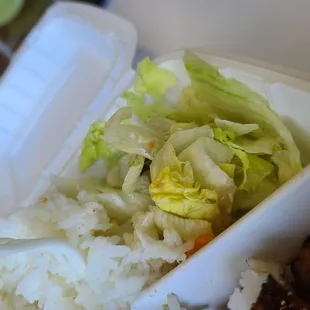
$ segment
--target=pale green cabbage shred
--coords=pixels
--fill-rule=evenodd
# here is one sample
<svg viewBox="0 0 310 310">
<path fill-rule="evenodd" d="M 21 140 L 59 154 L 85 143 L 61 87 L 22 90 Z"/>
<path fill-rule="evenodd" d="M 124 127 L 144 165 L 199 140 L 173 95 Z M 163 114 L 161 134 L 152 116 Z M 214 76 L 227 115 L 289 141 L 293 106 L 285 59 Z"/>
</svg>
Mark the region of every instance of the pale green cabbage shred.
<svg viewBox="0 0 310 310">
<path fill-rule="evenodd" d="M 190 86 L 183 88 L 180 98 L 171 106 L 165 103 L 165 94 L 178 85 L 178 77 L 171 72 L 153 63 L 147 58 L 138 65 L 136 82 L 132 89 L 124 93 L 123 98 L 127 100 L 127 105 L 119 110 L 105 123 L 94 123 L 85 139 L 80 159 L 80 169 L 85 171 L 100 158 L 104 159 L 109 169 L 105 185 L 116 189 L 121 197 L 131 194 L 148 196 L 150 212 L 154 212 L 156 221 L 162 228 L 173 227 L 189 241 L 191 233 L 194 239 L 200 234 L 212 232 L 211 226 L 215 233 L 220 232 L 232 223 L 235 214 L 241 214 L 253 208 L 302 169 L 299 151 L 295 144 L 291 134 L 280 118 L 270 107 L 266 99 L 235 79 L 223 77 L 217 68 L 209 64 L 191 52 L 184 52 L 183 62 L 191 82 Z M 147 186 L 138 186 L 142 179 Z"/>
</svg>

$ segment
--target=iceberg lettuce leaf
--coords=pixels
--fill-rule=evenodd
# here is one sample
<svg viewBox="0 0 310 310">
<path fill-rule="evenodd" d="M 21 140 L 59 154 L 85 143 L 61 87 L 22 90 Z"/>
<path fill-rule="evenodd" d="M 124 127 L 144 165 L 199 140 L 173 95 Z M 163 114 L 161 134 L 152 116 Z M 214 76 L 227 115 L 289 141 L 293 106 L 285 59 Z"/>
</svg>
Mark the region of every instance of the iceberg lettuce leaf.
<svg viewBox="0 0 310 310">
<path fill-rule="evenodd" d="M 211 220 L 218 215 L 217 200 L 217 195 L 215 191 L 205 189 L 201 189 L 199 183 L 195 182 L 190 164 L 188 163 L 183 164 L 180 171 L 174 170 L 168 166 L 162 169 L 154 180 L 152 180 L 149 190 L 152 199 L 159 208 L 165 211 L 181 216 L 185 218 Z"/>
<path fill-rule="evenodd" d="M 158 207 L 165 211 L 188 218 L 201 219 L 211 219 L 218 215 L 217 200 L 217 193 L 214 191 L 207 188 L 201 188 L 200 184 L 194 179 L 193 170 L 189 161 L 183 162 L 179 160 L 171 143 L 167 142 L 155 157 L 150 167 L 151 177 L 151 183 L 149 190 L 151 197 Z"/>
<path fill-rule="evenodd" d="M 190 219 L 185 219 L 167 212 L 162 211 L 160 208 L 153 206 L 152 205 L 151 210 L 154 214 L 154 218 L 156 225 L 159 229 L 163 231 L 166 229 L 172 229 L 178 232 L 178 233 L 184 241 L 190 241 L 194 240 L 201 235 L 209 233 L 212 233 L 212 228 L 210 222 L 204 220 Z"/>
<path fill-rule="evenodd" d="M 185 123 L 179 123 L 177 122 L 171 126 L 170 130 L 170 134 L 172 134 L 178 131 L 186 130 L 188 129 L 192 129 L 198 127 L 198 126 L 195 122 Z"/>
<path fill-rule="evenodd" d="M 287 150 L 284 150 L 280 151 L 275 151 L 272 156 L 271 159 L 278 169 L 278 178 L 279 182 L 281 185 L 283 184 L 292 177 L 292 174 L 290 162 L 290 154 Z"/>
<path fill-rule="evenodd" d="M 236 137 L 245 135 L 251 133 L 251 132 L 259 129 L 259 126 L 256 124 L 242 124 L 226 120 L 222 120 L 217 118 L 215 118 L 214 122 L 217 127 L 220 128 L 225 131 L 233 132 Z"/>
<path fill-rule="evenodd" d="M 123 192 L 128 193 L 132 193 L 135 189 L 140 176 L 144 165 L 145 159 L 144 157 L 137 155 L 132 155 L 130 160 L 129 163 L 129 169 L 124 179 L 124 181 L 122 187 Z"/>
<path fill-rule="evenodd" d="M 239 137 L 241 138 L 237 138 L 235 141 L 227 143 L 231 146 L 231 147 L 245 151 L 246 153 L 262 155 L 272 155 L 275 150 L 281 150 L 281 148 L 279 144 L 277 139 L 272 137 L 263 137 L 255 140 L 243 137 Z"/>
<path fill-rule="evenodd" d="M 123 222 L 129 219 L 137 212 L 142 211 L 146 211 L 152 203 L 152 201 L 149 195 L 142 193 L 138 193 L 134 192 L 130 193 L 125 193 L 121 190 L 116 189 L 112 189 L 108 187 L 97 187 L 100 193 L 96 195 L 99 201 L 103 203 L 106 210 L 111 218 L 118 221 Z"/>
<path fill-rule="evenodd" d="M 192 166 L 195 179 L 200 183 L 203 188 L 209 188 L 216 191 L 219 195 L 219 197 L 225 197 L 231 204 L 236 187 L 233 180 L 222 170 L 217 166 L 222 163 L 229 163 L 233 156 L 232 150 L 228 147 L 220 143 L 209 138 L 201 138 L 185 149 L 179 156 L 180 161 L 189 161 Z"/>
<path fill-rule="evenodd" d="M 145 96 L 139 96 L 139 95 L 132 92 L 125 92 L 122 97 L 127 100 L 127 105 L 132 108 L 133 113 L 140 119 L 143 121 L 147 121 L 149 118 L 154 117 L 166 117 L 174 113 L 174 109 L 166 105 L 162 102 L 161 101 L 157 101 L 153 103 L 146 103 L 146 101 Z"/>
<path fill-rule="evenodd" d="M 168 143 L 171 143 L 176 153 L 178 154 L 193 143 L 198 139 L 202 137 L 208 137 L 213 138 L 213 132 L 211 128 L 209 126 L 205 125 L 206 126 L 196 127 L 191 129 L 183 130 L 176 131 L 176 132 L 172 134 L 168 140 Z"/>
<path fill-rule="evenodd" d="M 124 124 L 123 121 L 126 120 L 131 119 L 132 115 L 132 110 L 128 107 L 123 107 L 116 112 L 109 120 L 106 124 L 105 131 L 105 141 L 114 148 L 127 153 L 140 155 L 147 158 L 152 159 L 154 151 L 154 147 L 164 139 L 157 132 L 146 126 L 141 126 L 129 124 Z"/>
<path fill-rule="evenodd" d="M 234 141 L 236 137 L 234 133 L 231 131 L 224 130 L 221 128 L 215 127 L 214 129 L 213 127 L 214 139 L 222 143 L 225 143 L 229 141 Z"/>
<path fill-rule="evenodd" d="M 208 104 L 197 97 L 197 91 L 192 87 L 187 87 L 182 90 L 181 97 L 180 101 L 176 109 L 176 113 L 171 117 L 178 122 L 189 123 L 193 122 L 199 125 L 205 125 L 213 121 L 216 116 L 216 114 L 209 113 L 208 108 L 207 109 Z"/>
<path fill-rule="evenodd" d="M 148 57 L 139 63 L 137 70 L 137 80 L 134 86 L 134 90 L 139 94 L 143 95 L 148 94 L 152 96 L 157 100 L 161 99 L 167 90 L 177 84 L 177 80 L 175 76 L 169 71 L 156 65 L 156 64 L 152 63 Z"/>
<path fill-rule="evenodd" d="M 123 156 L 123 152 L 120 151 L 114 148 L 105 141 L 104 136 L 105 127 L 106 123 L 94 122 L 91 126 L 83 142 L 81 154 L 79 160 L 79 167 L 82 172 L 85 172 L 89 168 L 101 157 L 105 159 L 108 166 L 111 166 L 118 162 L 119 159 Z"/>
<path fill-rule="evenodd" d="M 171 129 L 173 127 L 175 123 L 175 121 L 162 117 L 150 117 L 146 123 L 146 126 L 150 128 L 159 134 L 166 140 L 169 138 Z"/>
<path fill-rule="evenodd" d="M 222 163 L 218 165 L 220 169 L 226 173 L 229 177 L 233 179 L 234 177 L 234 176 L 236 165 L 229 163 Z"/>
<path fill-rule="evenodd" d="M 175 170 L 180 171 L 181 169 L 181 163 L 178 159 L 176 155 L 176 153 L 171 143 L 166 142 L 162 148 L 156 155 L 150 166 L 150 170 L 151 178 L 153 181 L 157 177 L 160 171 L 166 167 L 170 167 Z"/>
<path fill-rule="evenodd" d="M 190 77 L 195 96 L 195 100 L 191 100 L 191 102 L 195 101 L 195 105 L 187 104 L 188 109 L 197 109 L 201 114 L 196 120 L 213 118 L 217 118 L 239 123 L 244 124 L 257 124 L 264 134 L 264 136 L 279 138 L 283 148 L 289 152 L 289 164 L 285 176 L 287 180 L 301 170 L 300 154 L 291 134 L 280 118 L 269 106 L 267 100 L 258 94 L 251 90 L 245 85 L 235 79 L 228 79 L 224 77 L 219 73 L 218 69 L 207 63 L 194 54 L 189 52 L 185 52 L 183 60 L 186 69 Z M 184 110 L 184 105 L 179 109 Z M 195 119 L 190 120 L 195 122 Z"/>
<path fill-rule="evenodd" d="M 274 166 L 269 162 L 255 155 L 249 154 L 243 151 L 237 149 L 233 149 L 235 154 L 240 160 L 243 166 L 243 179 L 239 189 L 251 192 L 255 192 L 259 188 L 262 181 L 267 177 L 274 173 Z"/>
<path fill-rule="evenodd" d="M 238 189 L 236 192 L 234 201 L 234 205 L 233 207 L 235 211 L 248 211 L 250 210 L 260 203 L 269 196 L 280 186 L 276 178 L 274 177 L 266 177 L 258 186 L 255 192 L 250 192 L 246 190 L 242 190 Z"/>
</svg>

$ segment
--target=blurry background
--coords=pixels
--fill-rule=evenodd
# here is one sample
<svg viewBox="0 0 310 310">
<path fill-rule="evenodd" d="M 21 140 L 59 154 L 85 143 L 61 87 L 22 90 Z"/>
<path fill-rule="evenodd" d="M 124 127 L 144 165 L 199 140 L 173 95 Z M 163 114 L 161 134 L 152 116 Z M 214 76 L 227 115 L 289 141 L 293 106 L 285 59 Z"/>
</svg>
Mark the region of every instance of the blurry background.
<svg viewBox="0 0 310 310">
<path fill-rule="evenodd" d="M 7 65 L 10 57 L 13 52 L 18 46 L 31 28 L 36 22 L 46 9 L 53 1 L 47 0 L 0 0 L 0 73 L 3 72 Z"/>
<path fill-rule="evenodd" d="M 301 72 L 310 77 L 310 0 L 104 0 L 86 0 L 84 1 L 107 7 L 112 12 L 122 16 L 134 23 L 137 29 L 139 38 L 139 45 L 135 63 L 146 55 L 154 57 L 179 49 L 191 48 L 243 60 L 248 58 L 269 63 Z M 0 72 L 6 67 L 11 51 L 16 49 L 23 38 L 42 13 L 50 3 L 63 0 L 0 0 Z M 9 23 L 5 17 L 7 14 L 12 17 Z"/>
<path fill-rule="evenodd" d="M 60 0 L 0 0 L 0 74 L 5 70 L 13 53 L 33 26 L 45 11 L 53 2 L 56 2 Z M 103 0 L 85 0 L 79 2 L 83 2 L 103 6 L 107 2 Z"/>
<path fill-rule="evenodd" d="M 204 49 L 211 53 L 235 55 L 248 58 L 252 58 L 301 71 L 310 74 L 310 0 L 305 0 L 109 0 L 109 10 L 126 18 L 134 23 L 137 29 L 140 46 L 140 54 L 149 54 L 156 56 L 178 49 L 189 48 Z"/>
</svg>

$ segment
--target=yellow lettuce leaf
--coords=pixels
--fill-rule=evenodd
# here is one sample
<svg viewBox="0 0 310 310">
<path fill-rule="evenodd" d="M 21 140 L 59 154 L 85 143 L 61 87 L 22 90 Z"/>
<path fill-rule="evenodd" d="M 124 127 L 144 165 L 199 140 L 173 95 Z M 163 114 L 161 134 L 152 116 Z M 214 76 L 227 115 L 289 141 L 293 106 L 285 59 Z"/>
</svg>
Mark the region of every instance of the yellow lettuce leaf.
<svg viewBox="0 0 310 310">
<path fill-rule="evenodd" d="M 181 163 L 179 170 L 177 166 L 172 167 L 168 166 L 164 167 L 158 174 L 151 184 L 149 190 L 152 199 L 161 210 L 186 218 L 195 219 L 213 220 L 219 213 L 218 208 L 218 197 L 215 191 L 207 189 L 201 189 L 200 184 L 194 181 L 193 171 L 189 162 Z"/>
</svg>

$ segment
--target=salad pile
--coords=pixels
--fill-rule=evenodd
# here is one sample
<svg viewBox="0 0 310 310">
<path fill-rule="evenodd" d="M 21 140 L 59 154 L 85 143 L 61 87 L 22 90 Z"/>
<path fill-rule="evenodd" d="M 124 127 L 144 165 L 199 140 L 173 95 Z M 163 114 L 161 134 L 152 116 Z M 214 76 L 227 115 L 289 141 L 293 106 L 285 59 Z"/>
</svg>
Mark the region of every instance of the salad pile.
<svg viewBox="0 0 310 310">
<path fill-rule="evenodd" d="M 149 210 L 153 213 L 156 224 L 162 229 L 175 229 L 185 241 L 196 239 L 197 249 L 228 227 L 236 219 L 254 207 L 301 170 L 300 154 L 289 131 L 278 116 L 270 107 L 266 99 L 235 79 L 228 79 L 221 75 L 217 68 L 207 63 L 191 52 L 185 52 L 183 60 L 191 85 L 180 90 L 179 78 L 171 72 L 153 63 L 147 57 L 138 65 L 136 81 L 132 89 L 123 94 L 123 98 L 127 100 L 127 104 L 121 108 L 107 121 L 93 123 L 84 141 L 79 163 L 81 171 L 85 172 L 98 160 L 103 159 L 108 169 L 104 185 L 91 182 L 93 188 L 101 192 L 100 197 L 107 207 L 112 204 L 111 210 L 116 218 L 125 220 L 135 212 Z M 111 196 L 111 187 L 118 192 L 117 196 Z M 115 208 L 115 200 L 124 202 Z"/>
</svg>

